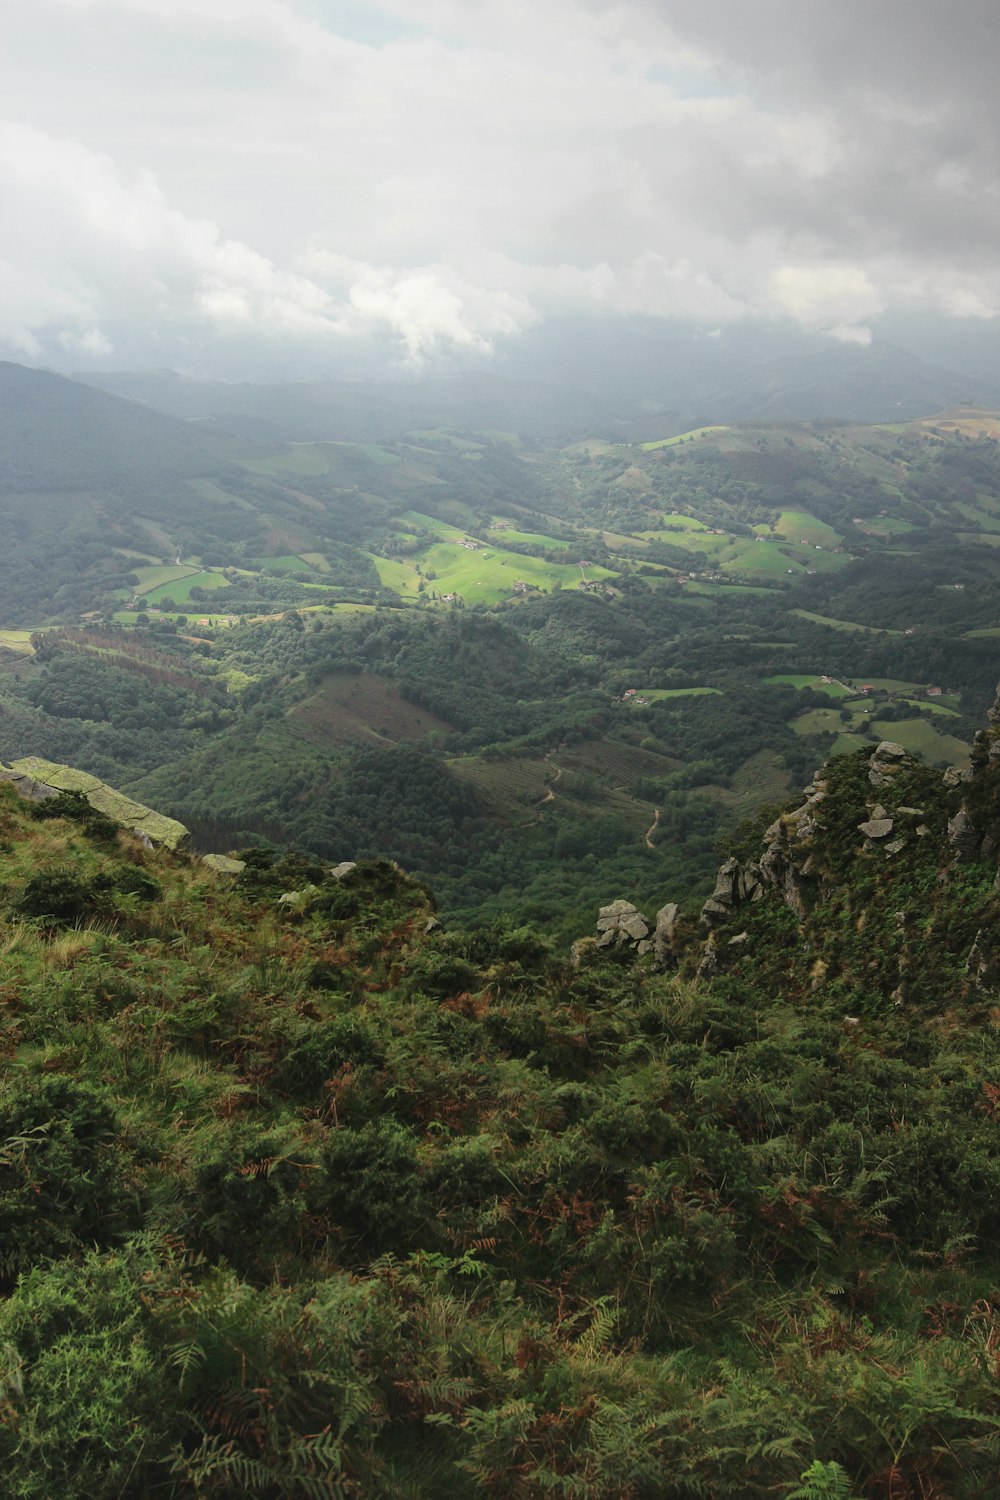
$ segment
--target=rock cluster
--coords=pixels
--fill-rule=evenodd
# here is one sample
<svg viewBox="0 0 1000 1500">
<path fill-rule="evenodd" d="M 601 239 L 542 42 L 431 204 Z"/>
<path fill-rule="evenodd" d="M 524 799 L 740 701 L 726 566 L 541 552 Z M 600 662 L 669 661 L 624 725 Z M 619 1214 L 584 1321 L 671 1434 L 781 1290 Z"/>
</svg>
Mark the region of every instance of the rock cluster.
<svg viewBox="0 0 1000 1500">
<path fill-rule="evenodd" d="M 598 936 L 596 942 L 597 948 L 618 947 L 632 947 L 640 956 L 653 950 L 654 943 L 651 934 L 651 924 L 633 904 L 624 900 L 617 900 L 599 909 L 597 923 Z"/>
<path fill-rule="evenodd" d="M 580 966 L 589 951 L 614 948 L 629 951 L 638 957 L 653 953 L 655 967 L 662 969 L 672 968 L 677 964 L 676 934 L 679 912 L 677 903 L 668 903 L 659 910 L 652 924 L 633 903 L 620 899 L 600 908 L 597 921 L 597 937 L 579 940 L 571 949 L 571 959 L 575 966 Z"/>
</svg>

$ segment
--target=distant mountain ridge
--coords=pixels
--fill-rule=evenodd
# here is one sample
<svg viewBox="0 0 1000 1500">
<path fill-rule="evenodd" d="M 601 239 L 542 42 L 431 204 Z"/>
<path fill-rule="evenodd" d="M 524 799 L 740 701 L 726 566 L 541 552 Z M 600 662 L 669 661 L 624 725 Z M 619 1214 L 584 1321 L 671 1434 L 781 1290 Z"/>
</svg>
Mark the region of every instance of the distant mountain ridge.
<svg viewBox="0 0 1000 1500">
<path fill-rule="evenodd" d="M 173 372 L 78 372 L 73 380 L 180 418 L 258 441 L 369 441 L 396 438 L 420 428 L 497 429 L 545 438 L 598 433 L 618 437 L 640 435 L 653 420 L 659 431 L 671 419 L 678 432 L 703 421 L 844 419 L 859 421 L 906 420 L 961 403 L 998 404 L 1000 384 L 936 366 L 889 344 L 820 346 L 752 357 L 727 345 L 689 337 L 643 344 L 630 365 L 626 353 L 612 358 L 598 338 L 590 350 L 583 339 L 571 364 L 569 350 L 538 373 L 511 351 L 491 368 L 382 381 L 313 380 L 294 383 L 237 383 L 193 380 Z"/>
</svg>

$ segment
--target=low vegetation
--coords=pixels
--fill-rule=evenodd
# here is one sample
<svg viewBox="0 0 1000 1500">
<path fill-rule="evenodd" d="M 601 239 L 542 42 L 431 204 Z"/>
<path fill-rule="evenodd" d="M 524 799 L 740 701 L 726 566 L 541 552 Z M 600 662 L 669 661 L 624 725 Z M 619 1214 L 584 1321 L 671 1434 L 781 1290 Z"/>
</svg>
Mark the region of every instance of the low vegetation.
<svg viewBox="0 0 1000 1500">
<path fill-rule="evenodd" d="M 578 1496 L 582 1500 L 799 1500 L 852 1494 L 860 1500 L 978 1500 L 992 1491 L 1000 1461 L 996 1104 L 1000 1095 L 994 979 L 966 963 L 976 931 L 996 921 L 993 863 L 950 865 L 944 827 L 961 794 L 918 766 L 893 791 L 918 805 L 929 830 L 905 864 L 865 847 L 855 826 L 873 797 L 867 753 L 833 764 L 811 860 L 825 894 L 802 922 L 772 892 L 740 917 L 750 942 L 714 982 L 693 979 L 703 946 L 694 923 L 679 929 L 676 973 L 584 945 L 576 966 L 532 930 L 505 922 L 473 934 L 441 927 L 426 889 L 382 861 L 332 871 L 310 856 L 246 850 L 243 874 L 223 879 L 194 858 L 147 850 L 73 795 L 35 809 L 0 787 L 4 959 L 0 1038 L 9 1065 L 0 1084 L 0 1448 L 7 1492 L 18 1500 L 317 1496 Z M 975 818 L 994 816 L 996 787 L 976 781 Z M 742 857 L 760 847 L 747 829 Z"/>
</svg>

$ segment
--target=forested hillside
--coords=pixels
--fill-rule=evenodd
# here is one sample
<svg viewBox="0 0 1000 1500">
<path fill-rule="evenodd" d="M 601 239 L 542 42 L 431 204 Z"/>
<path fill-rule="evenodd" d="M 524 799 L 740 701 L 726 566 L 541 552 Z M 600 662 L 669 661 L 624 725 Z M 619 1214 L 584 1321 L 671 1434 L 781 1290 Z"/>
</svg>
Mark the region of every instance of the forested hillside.
<svg viewBox="0 0 1000 1500">
<path fill-rule="evenodd" d="M 0 1097 L 0 1446 L 7 1493 L 19 1500 L 319 1496 L 542 1496 L 816 1500 L 977 1500 L 995 1493 L 1000 1461 L 998 1282 L 996 856 L 1000 791 L 995 729 L 975 743 L 971 778 L 928 770 L 892 743 L 841 758 L 761 836 L 747 832 L 701 922 L 662 913 L 656 955 L 582 941 L 571 961 L 529 928 L 503 924 L 471 934 L 442 927 L 426 889 L 385 862 L 330 867 L 308 856 L 247 850 L 242 875 L 222 878 L 196 859 L 149 850 L 70 795 L 32 806 L 0 787 L 5 942 Z"/>
<path fill-rule="evenodd" d="M 264 424 L 227 436 L 55 376 L 7 365 L 0 372 L 0 436 L 10 541 L 0 565 L 0 756 L 36 755 L 78 766 L 181 819 L 202 847 L 221 850 L 253 840 L 304 847 L 321 859 L 388 856 L 433 883 L 444 912 L 470 925 L 509 915 L 570 939 L 592 906 L 617 889 L 649 903 L 665 885 L 693 904 L 709 889 L 720 834 L 803 785 L 821 758 L 893 738 L 930 765 L 963 765 L 996 676 L 1000 417 L 967 407 L 924 420 L 863 426 L 842 422 L 716 424 L 635 442 L 441 426 L 377 428 L 379 403 L 365 387 L 354 394 L 377 427 L 329 441 L 272 442 Z M 282 398 L 323 415 L 325 396 L 310 386 Z M 238 392 L 248 415 L 265 397 L 251 386 Z"/>
</svg>

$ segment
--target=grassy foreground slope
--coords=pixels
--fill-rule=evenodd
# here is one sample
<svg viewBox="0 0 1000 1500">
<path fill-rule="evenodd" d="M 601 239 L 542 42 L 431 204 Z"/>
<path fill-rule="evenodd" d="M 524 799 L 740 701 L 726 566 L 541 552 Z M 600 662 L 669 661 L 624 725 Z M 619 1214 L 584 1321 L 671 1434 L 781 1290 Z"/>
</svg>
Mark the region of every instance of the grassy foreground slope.
<svg viewBox="0 0 1000 1500">
<path fill-rule="evenodd" d="M 692 923 L 676 934 L 676 973 L 584 946 L 576 968 L 527 929 L 445 932 L 424 889 L 384 862 L 333 872 L 310 858 L 255 853 L 234 882 L 185 857 L 146 850 L 77 800 L 31 808 L 0 787 L 2 942 L 0 1045 L 9 1064 L 0 1081 L 0 1455 L 7 1494 L 20 1500 L 238 1497 L 541 1496 L 735 1500 L 850 1495 L 886 1500 L 993 1495 L 1000 1462 L 997 983 L 985 938 L 997 919 L 993 860 L 953 866 L 945 827 L 964 790 L 905 763 L 892 792 L 870 785 L 868 751 L 831 766 L 821 816 L 796 828 L 795 858 L 812 855 L 818 898 L 801 921 L 772 889 L 709 944 L 734 958 L 711 984 L 692 977 L 707 948 Z M 925 828 L 902 863 L 864 839 L 855 826 L 875 796 L 914 804 Z M 978 779 L 970 815 L 981 833 L 996 816 L 995 771 Z"/>
</svg>

